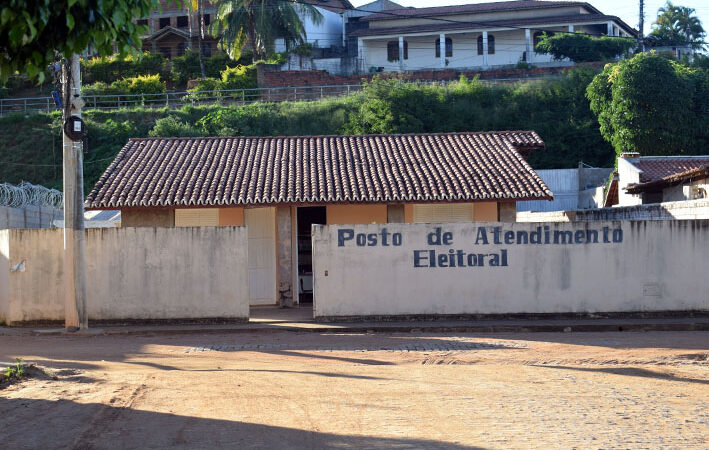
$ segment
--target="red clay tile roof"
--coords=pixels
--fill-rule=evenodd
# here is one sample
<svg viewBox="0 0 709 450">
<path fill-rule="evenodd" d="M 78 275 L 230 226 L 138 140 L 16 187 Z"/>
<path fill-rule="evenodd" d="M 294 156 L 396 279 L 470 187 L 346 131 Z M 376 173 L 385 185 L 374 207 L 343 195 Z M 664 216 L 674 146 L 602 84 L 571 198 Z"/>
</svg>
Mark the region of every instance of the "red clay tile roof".
<svg viewBox="0 0 709 450">
<path fill-rule="evenodd" d="M 352 36 L 378 36 L 413 33 L 464 30 L 477 30 L 485 28 L 524 27 L 530 27 L 535 30 L 534 26 L 540 26 L 554 24 L 603 23 L 604 27 L 608 21 L 613 21 L 624 28 L 628 33 L 635 35 L 636 31 L 616 16 L 593 14 L 579 14 L 551 17 L 546 17 L 519 19 L 496 20 L 492 21 L 488 20 L 462 23 L 434 22 L 428 24 L 381 28 L 370 28 L 357 30 L 351 33 Z"/>
<path fill-rule="evenodd" d="M 419 8 L 405 8 L 388 10 L 382 13 L 373 14 L 365 18 L 365 20 L 387 20 L 398 19 L 394 16 L 409 17 L 425 17 L 466 13 L 476 13 L 506 11 L 552 8 L 571 6 L 576 6 L 583 7 L 591 13 L 600 14 L 600 11 L 588 3 L 584 2 L 564 1 L 547 1 L 525 0 L 519 0 L 515 1 L 506 1 L 446 6 Z"/>
<path fill-rule="evenodd" d="M 669 186 L 679 184 L 683 182 L 699 179 L 709 178 L 709 165 L 705 165 L 682 172 L 669 175 L 655 180 L 630 185 L 625 189 L 629 193 L 638 193 L 650 190 L 652 191 L 662 189 Z"/>
<path fill-rule="evenodd" d="M 544 148 L 544 143 L 534 131 L 509 132 L 339 136 L 183 138 L 156 138 L 130 139 L 86 198 L 87 209 L 117 209 L 135 207 L 189 207 L 269 204 L 417 202 L 506 201 L 542 199 L 553 199 L 553 194 L 516 149 Z"/>
<path fill-rule="evenodd" d="M 641 157 L 636 160 L 630 159 L 630 162 L 636 167 L 642 171 L 640 175 L 640 181 L 644 183 L 653 181 L 668 177 L 675 174 L 678 174 L 709 165 L 709 156 L 683 157 L 674 157 L 661 156 L 657 157 Z"/>
</svg>

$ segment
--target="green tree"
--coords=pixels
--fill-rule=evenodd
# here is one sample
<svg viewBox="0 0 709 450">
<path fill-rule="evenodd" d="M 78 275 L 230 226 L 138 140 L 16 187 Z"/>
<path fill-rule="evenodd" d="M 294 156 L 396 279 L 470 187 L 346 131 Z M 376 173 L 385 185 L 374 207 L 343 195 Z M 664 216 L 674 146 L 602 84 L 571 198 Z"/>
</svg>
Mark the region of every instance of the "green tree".
<svg viewBox="0 0 709 450">
<path fill-rule="evenodd" d="M 288 46 L 299 45 L 305 42 L 307 37 L 304 25 L 300 17 L 309 19 L 317 25 L 323 21 L 322 15 L 313 5 L 285 0 L 221 0 L 217 6 L 217 12 L 214 23 L 211 28 L 213 33 L 221 36 L 219 45 L 234 59 L 238 59 L 242 50 L 248 43 L 253 49 L 255 60 L 264 59 L 274 53 L 275 43 L 276 38 L 283 38 Z"/>
<path fill-rule="evenodd" d="M 148 16 L 150 11 L 161 6 L 158 0 L 54 0 L 31 1 L 17 0 L 4 0 L 0 10 L 0 81 L 4 81 L 15 72 L 27 73 L 29 77 L 42 82 L 45 77 L 44 71 L 55 59 L 56 54 L 65 57 L 82 53 L 89 47 L 101 55 L 111 55 L 115 44 L 121 54 L 131 53 L 141 46 L 140 36 L 147 28 L 133 23 L 132 18 Z"/>
<path fill-rule="evenodd" d="M 708 83 L 706 71 L 692 69 L 652 53 L 642 53 L 630 59 L 607 65 L 601 74 L 597 75 L 586 89 L 591 109 L 597 115 L 602 136 L 612 144 L 618 154 L 625 152 L 638 152 L 644 155 L 666 155 L 705 152 L 707 118 L 709 114 L 706 105 Z"/>
<path fill-rule="evenodd" d="M 625 54 L 636 46 L 636 42 L 630 38 L 606 36 L 596 37 L 581 34 L 569 33 L 550 35 L 545 33 L 540 41 L 535 48 L 536 53 L 547 53 L 553 55 L 558 60 L 568 58 L 575 62 L 585 62 L 609 60 Z"/>
<path fill-rule="evenodd" d="M 658 16 L 653 29 L 648 37 L 655 46 L 676 46 L 687 45 L 696 50 L 701 50 L 704 46 L 704 41 L 706 34 L 699 19 L 696 15 L 695 9 L 681 6 L 676 6 L 669 1 L 665 5 L 658 10 Z"/>
</svg>

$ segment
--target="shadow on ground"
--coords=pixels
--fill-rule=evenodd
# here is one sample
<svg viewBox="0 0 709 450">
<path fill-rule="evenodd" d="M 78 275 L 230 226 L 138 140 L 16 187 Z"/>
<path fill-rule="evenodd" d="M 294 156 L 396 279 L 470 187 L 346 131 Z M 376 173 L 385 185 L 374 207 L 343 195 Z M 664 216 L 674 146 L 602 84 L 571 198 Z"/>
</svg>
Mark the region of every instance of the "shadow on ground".
<svg viewBox="0 0 709 450">
<path fill-rule="evenodd" d="M 703 379 L 675 376 L 674 374 L 633 367 L 584 367 L 570 366 L 548 365 L 533 365 L 537 367 L 590 372 L 595 373 L 604 373 L 620 375 L 647 378 L 651 378 L 675 382 L 685 382 L 701 384 L 709 384 L 709 380 Z"/>
<path fill-rule="evenodd" d="M 85 404 L 68 401 L 50 401 L 21 398 L 3 400 L 0 404 L 0 427 L 3 431 L 3 445 L 7 448 L 113 448 L 136 449 L 171 448 L 323 448 L 352 449 L 384 448 L 405 449 L 465 449 L 476 448 L 437 440 L 362 436 L 352 436 L 227 420 L 210 419 L 147 411 L 143 411 L 92 403 Z"/>
</svg>

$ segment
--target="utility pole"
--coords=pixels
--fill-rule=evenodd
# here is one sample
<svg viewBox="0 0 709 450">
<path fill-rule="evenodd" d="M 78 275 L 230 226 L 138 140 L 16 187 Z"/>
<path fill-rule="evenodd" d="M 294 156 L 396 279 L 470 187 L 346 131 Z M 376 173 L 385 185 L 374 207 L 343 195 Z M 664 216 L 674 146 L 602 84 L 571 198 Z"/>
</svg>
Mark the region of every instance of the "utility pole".
<svg viewBox="0 0 709 450">
<path fill-rule="evenodd" d="M 641 52 L 645 52 L 644 37 L 644 0 L 639 0 L 639 47 Z"/>
<path fill-rule="evenodd" d="M 64 203 L 64 261 L 65 297 L 65 327 L 68 332 L 88 328 L 85 276 L 85 249 L 83 177 L 83 144 L 74 133 L 84 134 L 84 126 L 80 119 L 83 102 L 80 95 L 81 88 L 80 73 L 80 56 L 75 54 L 62 64 L 63 108 L 63 181 Z"/>
</svg>

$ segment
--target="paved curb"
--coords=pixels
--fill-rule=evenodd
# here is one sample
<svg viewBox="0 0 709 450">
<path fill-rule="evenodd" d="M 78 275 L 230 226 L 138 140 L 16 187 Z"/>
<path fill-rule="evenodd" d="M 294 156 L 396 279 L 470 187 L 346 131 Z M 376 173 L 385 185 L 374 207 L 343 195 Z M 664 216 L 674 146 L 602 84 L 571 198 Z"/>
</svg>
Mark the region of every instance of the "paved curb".
<svg viewBox="0 0 709 450">
<path fill-rule="evenodd" d="M 226 327 L 205 327 L 191 326 L 177 327 L 105 328 L 98 328 L 75 332 L 67 332 L 63 329 L 29 330 L 24 334 L 39 336 L 81 336 L 85 337 L 100 336 L 131 335 L 211 334 L 228 334 L 292 332 L 305 333 L 464 333 L 523 333 L 546 332 L 603 332 L 658 331 L 709 331 L 709 319 L 689 322 L 673 321 L 654 322 L 650 321 L 636 322 L 621 322 L 607 323 L 590 321 L 580 323 L 576 321 L 559 321 L 559 323 L 542 323 L 536 324 L 532 321 L 523 323 L 501 323 L 487 324 L 483 322 L 448 324 L 438 324 L 434 322 L 414 322 L 407 324 L 369 323 L 326 325 L 309 322 L 291 325 L 286 324 L 265 326 L 260 324 Z"/>
</svg>

